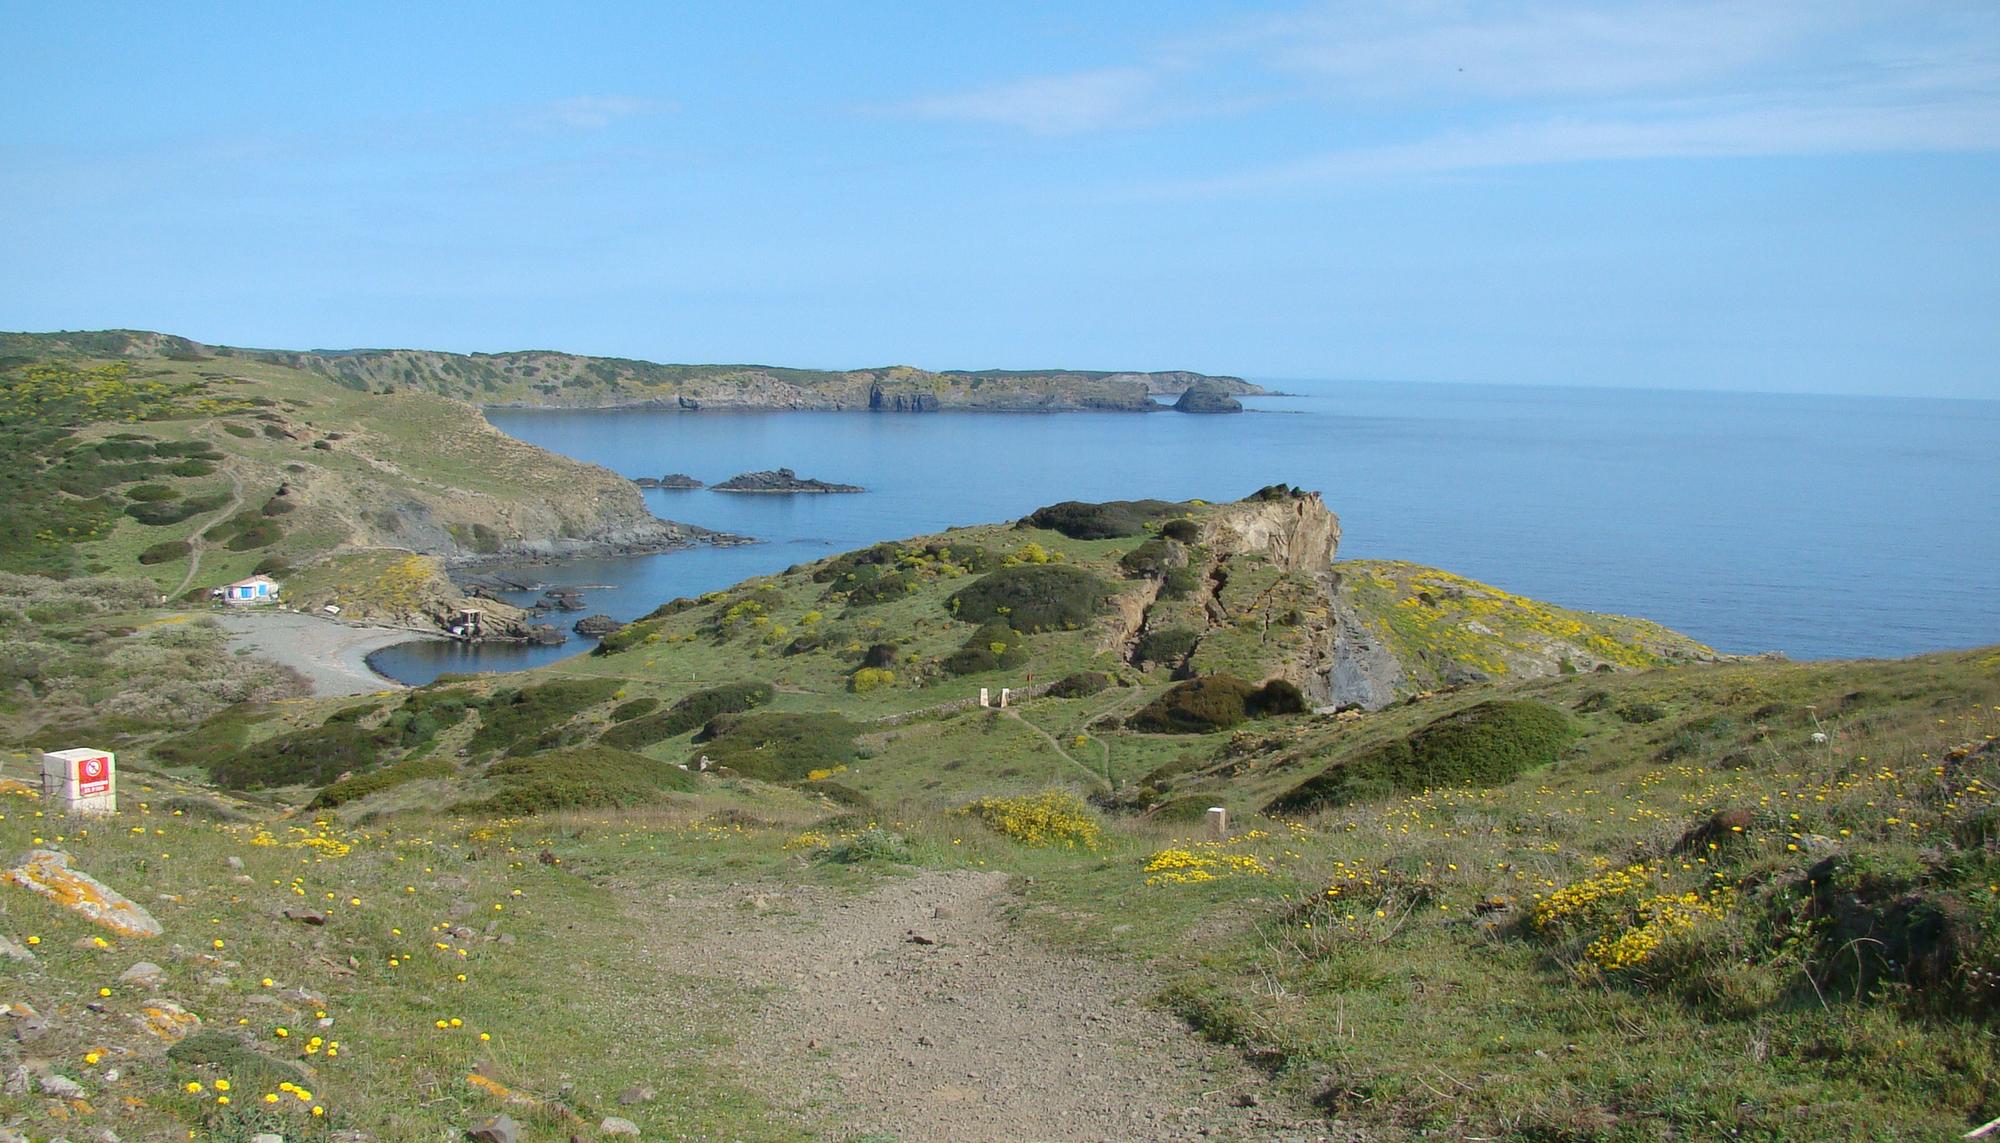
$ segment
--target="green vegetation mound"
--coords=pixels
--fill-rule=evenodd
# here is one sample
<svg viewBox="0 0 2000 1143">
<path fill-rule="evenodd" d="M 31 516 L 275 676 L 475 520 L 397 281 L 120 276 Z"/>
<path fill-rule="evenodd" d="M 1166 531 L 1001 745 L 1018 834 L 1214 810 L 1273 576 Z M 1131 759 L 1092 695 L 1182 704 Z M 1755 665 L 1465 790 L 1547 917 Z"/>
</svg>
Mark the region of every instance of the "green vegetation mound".
<svg viewBox="0 0 2000 1143">
<path fill-rule="evenodd" d="M 1251 718 L 1301 713 L 1307 708 L 1303 695 L 1295 685 L 1279 678 L 1258 686 L 1224 672 L 1178 683 L 1128 719 L 1127 728 L 1150 733 L 1197 734 L 1231 728 Z"/>
<path fill-rule="evenodd" d="M 1111 539 L 1143 534 L 1149 522 L 1184 511 L 1184 505 L 1166 501 L 1149 499 L 1145 500 L 1095 503 L 1065 501 L 1038 509 L 1021 520 L 1022 526 L 1044 528 L 1080 540 Z"/>
<path fill-rule="evenodd" d="M 959 620 L 982 624 L 999 620 L 1024 633 L 1076 629 L 1103 613 L 1112 589 L 1106 581 L 1083 569 L 1064 565 L 1046 564 L 1006 568 L 990 573 L 948 597 L 948 605 Z"/>
<path fill-rule="evenodd" d="M 564 680 L 497 692 L 482 707 L 482 723 L 467 746 L 472 753 L 500 751 L 517 754 L 533 753 L 562 743 L 542 740 L 558 730 L 584 710 L 611 700 L 623 683 L 614 679 L 587 680 Z"/>
<path fill-rule="evenodd" d="M 608 730 L 598 740 L 604 744 L 621 749 L 636 750 L 673 736 L 694 730 L 720 715 L 743 712 L 769 702 L 775 693 L 771 684 L 755 681 L 734 683 L 689 694 L 664 712 L 627 721 Z"/>
<path fill-rule="evenodd" d="M 1068 675 L 1051 685 L 1046 693 L 1051 697 L 1069 699 L 1089 697 L 1101 692 L 1114 682 L 1109 674 L 1097 671 L 1084 671 Z"/>
<path fill-rule="evenodd" d="M 1004 622 L 995 621 L 980 626 L 960 649 L 946 656 L 939 665 L 946 673 L 962 676 L 1003 669 L 1015 669 L 1027 662 L 1029 657 L 1024 638 Z"/>
<path fill-rule="evenodd" d="M 855 740 L 862 727 L 834 713 L 818 712 L 794 713 L 764 712 L 740 715 L 724 715 L 710 723 L 698 740 L 703 743 L 691 758 L 708 757 L 712 765 L 725 766 L 746 777 L 775 782 L 805 780 L 813 771 L 831 771 L 851 764 L 857 758 Z"/>
<path fill-rule="evenodd" d="M 1295 813 L 1383 797 L 1399 792 L 1467 785 L 1491 786 L 1507 782 L 1528 770 L 1554 762 L 1576 735 L 1576 728 L 1559 710 L 1533 700 L 1489 700 L 1442 717 L 1402 739 L 1387 742 L 1330 768 L 1270 802 L 1266 812 Z"/>
<path fill-rule="evenodd" d="M 677 765 L 598 745 L 502 759 L 489 767 L 485 776 L 499 787 L 491 796 L 454 807 L 463 812 L 514 817 L 558 810 L 635 806 L 657 801 L 665 792 L 693 790 L 697 779 Z"/>
</svg>

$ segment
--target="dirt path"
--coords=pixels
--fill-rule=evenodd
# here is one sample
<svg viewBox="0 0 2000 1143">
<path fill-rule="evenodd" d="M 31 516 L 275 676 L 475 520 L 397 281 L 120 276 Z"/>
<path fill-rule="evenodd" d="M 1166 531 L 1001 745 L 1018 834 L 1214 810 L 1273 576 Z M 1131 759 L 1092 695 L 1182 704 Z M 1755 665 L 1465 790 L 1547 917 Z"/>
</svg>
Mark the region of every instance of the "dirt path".
<svg viewBox="0 0 2000 1143">
<path fill-rule="evenodd" d="M 188 569 L 181 582 L 168 594 L 170 599 L 177 599 L 189 590 L 198 574 L 203 553 L 207 548 L 206 534 L 211 528 L 240 511 L 243 506 L 243 484 L 240 474 L 232 469 L 229 474 L 232 485 L 231 499 L 228 504 L 211 517 L 191 534 L 189 542 L 191 547 Z"/>
<path fill-rule="evenodd" d="M 790 1116 L 832 1139 L 1064 1140 L 1327 1139 L 1319 1123 L 1291 1123 L 1259 1104 L 1262 1080 L 1232 1055 L 1198 1040 L 1170 1016 L 1142 1003 L 1157 983 L 1135 970 L 1056 953 L 1010 927 L 1004 913 L 1012 899 L 1002 873 L 926 871 L 858 896 L 777 882 L 643 903 L 657 935 L 641 956 L 664 972 L 690 973 L 773 990 L 719 1056 L 724 1066 Z"/>
</svg>

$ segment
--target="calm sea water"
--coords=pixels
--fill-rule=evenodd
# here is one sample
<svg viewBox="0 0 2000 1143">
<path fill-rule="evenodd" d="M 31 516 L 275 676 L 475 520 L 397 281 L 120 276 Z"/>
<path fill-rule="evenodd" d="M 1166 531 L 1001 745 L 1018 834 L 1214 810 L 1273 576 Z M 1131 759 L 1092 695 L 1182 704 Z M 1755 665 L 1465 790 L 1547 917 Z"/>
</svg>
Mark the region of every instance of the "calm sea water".
<svg viewBox="0 0 2000 1143">
<path fill-rule="evenodd" d="M 1728 652 L 1780 651 L 1797 658 L 1896 656 L 2000 641 L 2000 402 L 1451 385 L 1286 382 L 1301 395 L 1252 399 L 1244 416 L 1089 414 L 1058 415 L 490 411 L 491 422 L 517 438 L 636 477 L 682 471 L 712 483 L 744 471 L 790 466 L 804 476 L 866 486 L 861 495 L 750 496 L 698 491 L 644 493 L 656 515 L 760 538 L 759 545 L 537 567 L 525 573 L 552 584 L 617 586 L 585 592 L 589 610 L 628 620 L 663 602 L 878 541 L 1011 518 L 1060 499 L 1232 499 L 1277 481 L 1319 490 L 1343 523 L 1342 557 L 1397 558 L 1437 566 L 1565 606 L 1647 616 Z M 409 644 L 377 654 L 376 668 L 410 683 L 447 671 L 519 669 L 589 648 L 575 637 L 564 649 Z"/>
</svg>

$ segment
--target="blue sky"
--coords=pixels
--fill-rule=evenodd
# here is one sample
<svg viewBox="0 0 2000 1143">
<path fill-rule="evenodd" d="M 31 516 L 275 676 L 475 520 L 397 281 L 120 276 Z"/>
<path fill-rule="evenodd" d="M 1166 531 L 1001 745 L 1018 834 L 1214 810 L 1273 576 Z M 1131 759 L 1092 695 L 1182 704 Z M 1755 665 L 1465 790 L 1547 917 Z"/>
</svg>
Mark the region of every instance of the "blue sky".
<svg viewBox="0 0 2000 1143">
<path fill-rule="evenodd" d="M 1190 368 L 1274 378 L 1369 378 L 2000 397 L 2000 6 L 1989 3 L 1385 4 L 1230 5 L 1205 3 L 720 5 L 59 5 L 0 2 L 0 329 L 151 327 L 217 343 L 291 347 L 551 348 L 675 361 L 748 361 L 821 366 Z"/>
</svg>

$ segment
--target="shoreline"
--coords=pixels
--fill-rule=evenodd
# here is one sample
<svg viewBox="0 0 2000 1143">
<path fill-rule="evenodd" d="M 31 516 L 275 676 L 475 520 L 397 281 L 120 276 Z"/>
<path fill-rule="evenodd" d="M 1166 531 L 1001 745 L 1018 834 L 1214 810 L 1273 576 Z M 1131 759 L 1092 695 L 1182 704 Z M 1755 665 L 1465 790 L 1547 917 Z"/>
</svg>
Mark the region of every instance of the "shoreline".
<svg viewBox="0 0 2000 1143">
<path fill-rule="evenodd" d="M 296 612 L 269 610 L 230 610 L 214 616 L 230 637 L 231 649 L 244 651 L 295 669 L 311 682 L 313 697 L 335 697 L 407 689 L 406 685 L 373 670 L 367 659 L 376 651 L 406 642 L 442 640 L 444 636 L 419 630 L 372 624 L 349 623 Z"/>
</svg>

